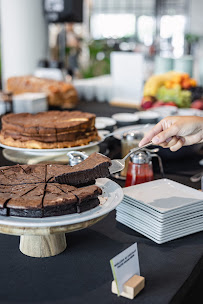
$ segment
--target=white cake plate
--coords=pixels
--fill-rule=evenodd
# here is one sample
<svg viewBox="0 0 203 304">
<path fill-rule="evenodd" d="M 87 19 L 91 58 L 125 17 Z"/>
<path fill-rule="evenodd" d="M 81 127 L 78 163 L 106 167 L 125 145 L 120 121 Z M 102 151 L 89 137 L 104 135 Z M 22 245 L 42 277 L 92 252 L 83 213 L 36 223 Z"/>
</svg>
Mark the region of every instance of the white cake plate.
<svg viewBox="0 0 203 304">
<path fill-rule="evenodd" d="M 46 164 L 47 162 L 51 163 L 68 164 L 69 162 L 69 157 L 67 156 L 67 152 L 60 153 L 56 152 L 52 153 L 40 153 L 40 154 L 35 152 L 31 153 L 27 153 L 23 151 L 16 151 L 9 149 L 3 149 L 2 153 L 5 158 L 10 161 L 15 162 L 19 164 L 25 164 L 32 165 L 45 162 Z M 100 146 L 96 145 L 89 148 L 82 148 L 81 146 L 80 152 L 85 152 L 88 156 L 93 153 L 95 152 L 99 152 L 99 147 Z M 71 150 L 74 151 L 74 149 Z"/>
<path fill-rule="evenodd" d="M 123 198 L 123 190 L 118 184 L 106 178 L 97 179 L 96 185 L 102 189 L 103 193 L 99 198 L 100 200 L 100 205 L 88 211 L 78 214 L 74 214 L 43 218 L 28 218 L 8 216 L 10 217 L 0 216 L 0 233 L 15 235 L 20 235 L 20 250 L 23 254 L 34 257 L 47 257 L 56 255 L 64 251 L 67 247 L 65 233 L 83 229 L 94 224 L 102 219 L 111 211 L 116 208 Z"/>
</svg>

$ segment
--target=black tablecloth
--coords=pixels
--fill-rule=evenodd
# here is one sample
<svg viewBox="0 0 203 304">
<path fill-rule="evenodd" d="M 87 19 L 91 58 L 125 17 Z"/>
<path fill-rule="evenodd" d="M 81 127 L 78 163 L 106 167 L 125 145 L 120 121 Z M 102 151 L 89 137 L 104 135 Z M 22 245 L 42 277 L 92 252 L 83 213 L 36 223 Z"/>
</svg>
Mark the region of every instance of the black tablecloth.
<svg viewBox="0 0 203 304">
<path fill-rule="evenodd" d="M 19 237 L 0 234 L 0 303 L 61 303 L 78 304 L 91 303 L 95 304 L 132 303 L 152 304 L 179 303 L 202 303 L 203 295 L 201 290 L 203 265 L 203 232 L 198 233 L 163 244 L 159 245 L 123 225 L 116 222 L 115 217 L 115 210 L 104 219 L 90 228 L 67 234 L 67 249 L 58 256 L 42 259 L 26 257 L 19 250 Z M 138 247 L 141 275 L 146 278 L 146 285 L 143 291 L 132 301 L 115 295 L 111 293 L 111 287 L 112 275 L 109 260 L 135 242 L 139 243 Z M 196 188 L 200 188 L 200 183 L 190 183 L 189 176 L 201 170 L 199 163 L 202 154 L 196 154 L 189 158 L 182 157 L 177 160 L 173 159 L 163 159 L 166 177 Z M 94 112 L 99 116 L 109 116 L 119 110 L 108 106 L 107 104 L 86 103 L 80 104 L 80 109 Z M 120 143 L 113 138 L 100 147 L 104 152 L 108 144 L 111 158 L 120 154 Z M 3 158 L 0 152 L 0 166 L 13 164 Z M 155 177 L 160 178 L 159 174 L 155 167 Z M 117 181 L 123 186 L 123 181 Z M 195 302 L 195 295 L 199 297 Z"/>
</svg>

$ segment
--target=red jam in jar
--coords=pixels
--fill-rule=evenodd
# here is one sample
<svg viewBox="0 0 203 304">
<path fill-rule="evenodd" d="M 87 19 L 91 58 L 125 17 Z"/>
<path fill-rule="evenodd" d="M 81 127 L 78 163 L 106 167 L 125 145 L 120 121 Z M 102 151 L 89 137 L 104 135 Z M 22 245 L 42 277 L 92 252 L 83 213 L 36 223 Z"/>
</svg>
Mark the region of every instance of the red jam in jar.
<svg viewBox="0 0 203 304">
<path fill-rule="evenodd" d="M 129 162 L 128 167 L 127 173 L 125 186 L 127 187 L 133 185 L 140 184 L 146 182 L 151 181 L 155 178 L 154 177 L 151 160 L 150 159 L 147 163 L 146 160 L 147 158 L 140 158 L 142 151 L 139 156 L 139 158 L 133 157 L 131 157 L 131 161 Z"/>
</svg>

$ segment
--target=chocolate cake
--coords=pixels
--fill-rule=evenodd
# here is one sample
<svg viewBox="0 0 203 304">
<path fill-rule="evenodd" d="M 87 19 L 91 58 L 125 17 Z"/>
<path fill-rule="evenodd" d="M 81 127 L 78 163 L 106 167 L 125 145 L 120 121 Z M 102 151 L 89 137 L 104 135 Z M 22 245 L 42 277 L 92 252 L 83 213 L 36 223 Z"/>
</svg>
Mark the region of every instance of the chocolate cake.
<svg viewBox="0 0 203 304">
<path fill-rule="evenodd" d="M 94 181 L 97 177 L 109 176 L 108 167 L 111 164 L 110 159 L 100 154 L 94 153 L 84 161 L 73 167 L 65 165 L 19 165 L 4 167 L 0 167 L 0 215 L 27 217 L 45 217 L 84 212 L 99 205 L 99 201 L 98 197 L 103 191 L 95 185 L 81 186 L 88 181 Z M 57 176 L 58 173 L 62 173 L 65 172 L 65 178 L 63 175 Z M 73 186 L 76 182 L 77 179 L 77 187 Z M 59 178 L 60 183 L 56 182 Z M 73 182 L 71 181 L 71 177 L 73 178 Z"/>
<path fill-rule="evenodd" d="M 2 129 L 0 135 L 0 141 L 4 144 L 10 146 L 22 148 L 40 149 L 65 148 L 84 145 L 88 144 L 89 142 L 99 140 L 99 136 L 95 127 L 95 115 L 90 113 L 75 111 L 48 111 L 35 114 L 26 113 L 10 114 L 2 116 Z"/>
<path fill-rule="evenodd" d="M 111 163 L 110 159 L 101 154 L 95 152 L 95 153 L 92 154 L 86 159 L 80 163 L 72 167 L 71 166 L 67 166 L 67 167 L 61 170 L 60 165 L 49 165 L 47 169 L 49 175 L 51 171 L 51 170 L 57 168 L 58 175 L 54 178 L 56 182 L 64 184 L 67 184 L 76 186 L 80 184 L 84 185 L 92 183 L 94 183 L 96 178 L 102 177 L 106 177 L 110 175 L 109 172 L 108 168 L 111 164 Z"/>
</svg>

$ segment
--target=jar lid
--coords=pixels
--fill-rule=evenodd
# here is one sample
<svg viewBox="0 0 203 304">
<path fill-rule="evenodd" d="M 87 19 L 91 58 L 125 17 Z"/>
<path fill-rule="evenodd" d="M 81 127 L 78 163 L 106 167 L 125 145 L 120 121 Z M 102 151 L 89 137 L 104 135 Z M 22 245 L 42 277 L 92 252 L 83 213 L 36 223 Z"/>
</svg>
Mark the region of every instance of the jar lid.
<svg viewBox="0 0 203 304">
<path fill-rule="evenodd" d="M 74 156 L 74 157 L 69 159 L 69 164 L 72 166 L 76 165 L 83 161 L 84 160 L 81 156 L 77 155 L 79 156 Z"/>
<path fill-rule="evenodd" d="M 150 155 L 143 151 L 139 152 L 131 154 L 130 159 L 132 163 L 138 164 L 142 164 L 149 163 L 150 159 L 151 159 Z"/>
<path fill-rule="evenodd" d="M 67 153 L 67 155 L 69 158 L 69 164 L 72 166 L 76 165 L 77 164 L 78 164 L 84 160 L 88 157 L 86 154 L 87 153 L 76 151 L 71 151 Z"/>
<path fill-rule="evenodd" d="M 144 133 L 137 131 L 129 131 L 131 132 L 127 132 L 123 134 L 123 139 L 127 140 L 128 141 L 136 140 L 140 140 L 144 137 Z"/>
</svg>

